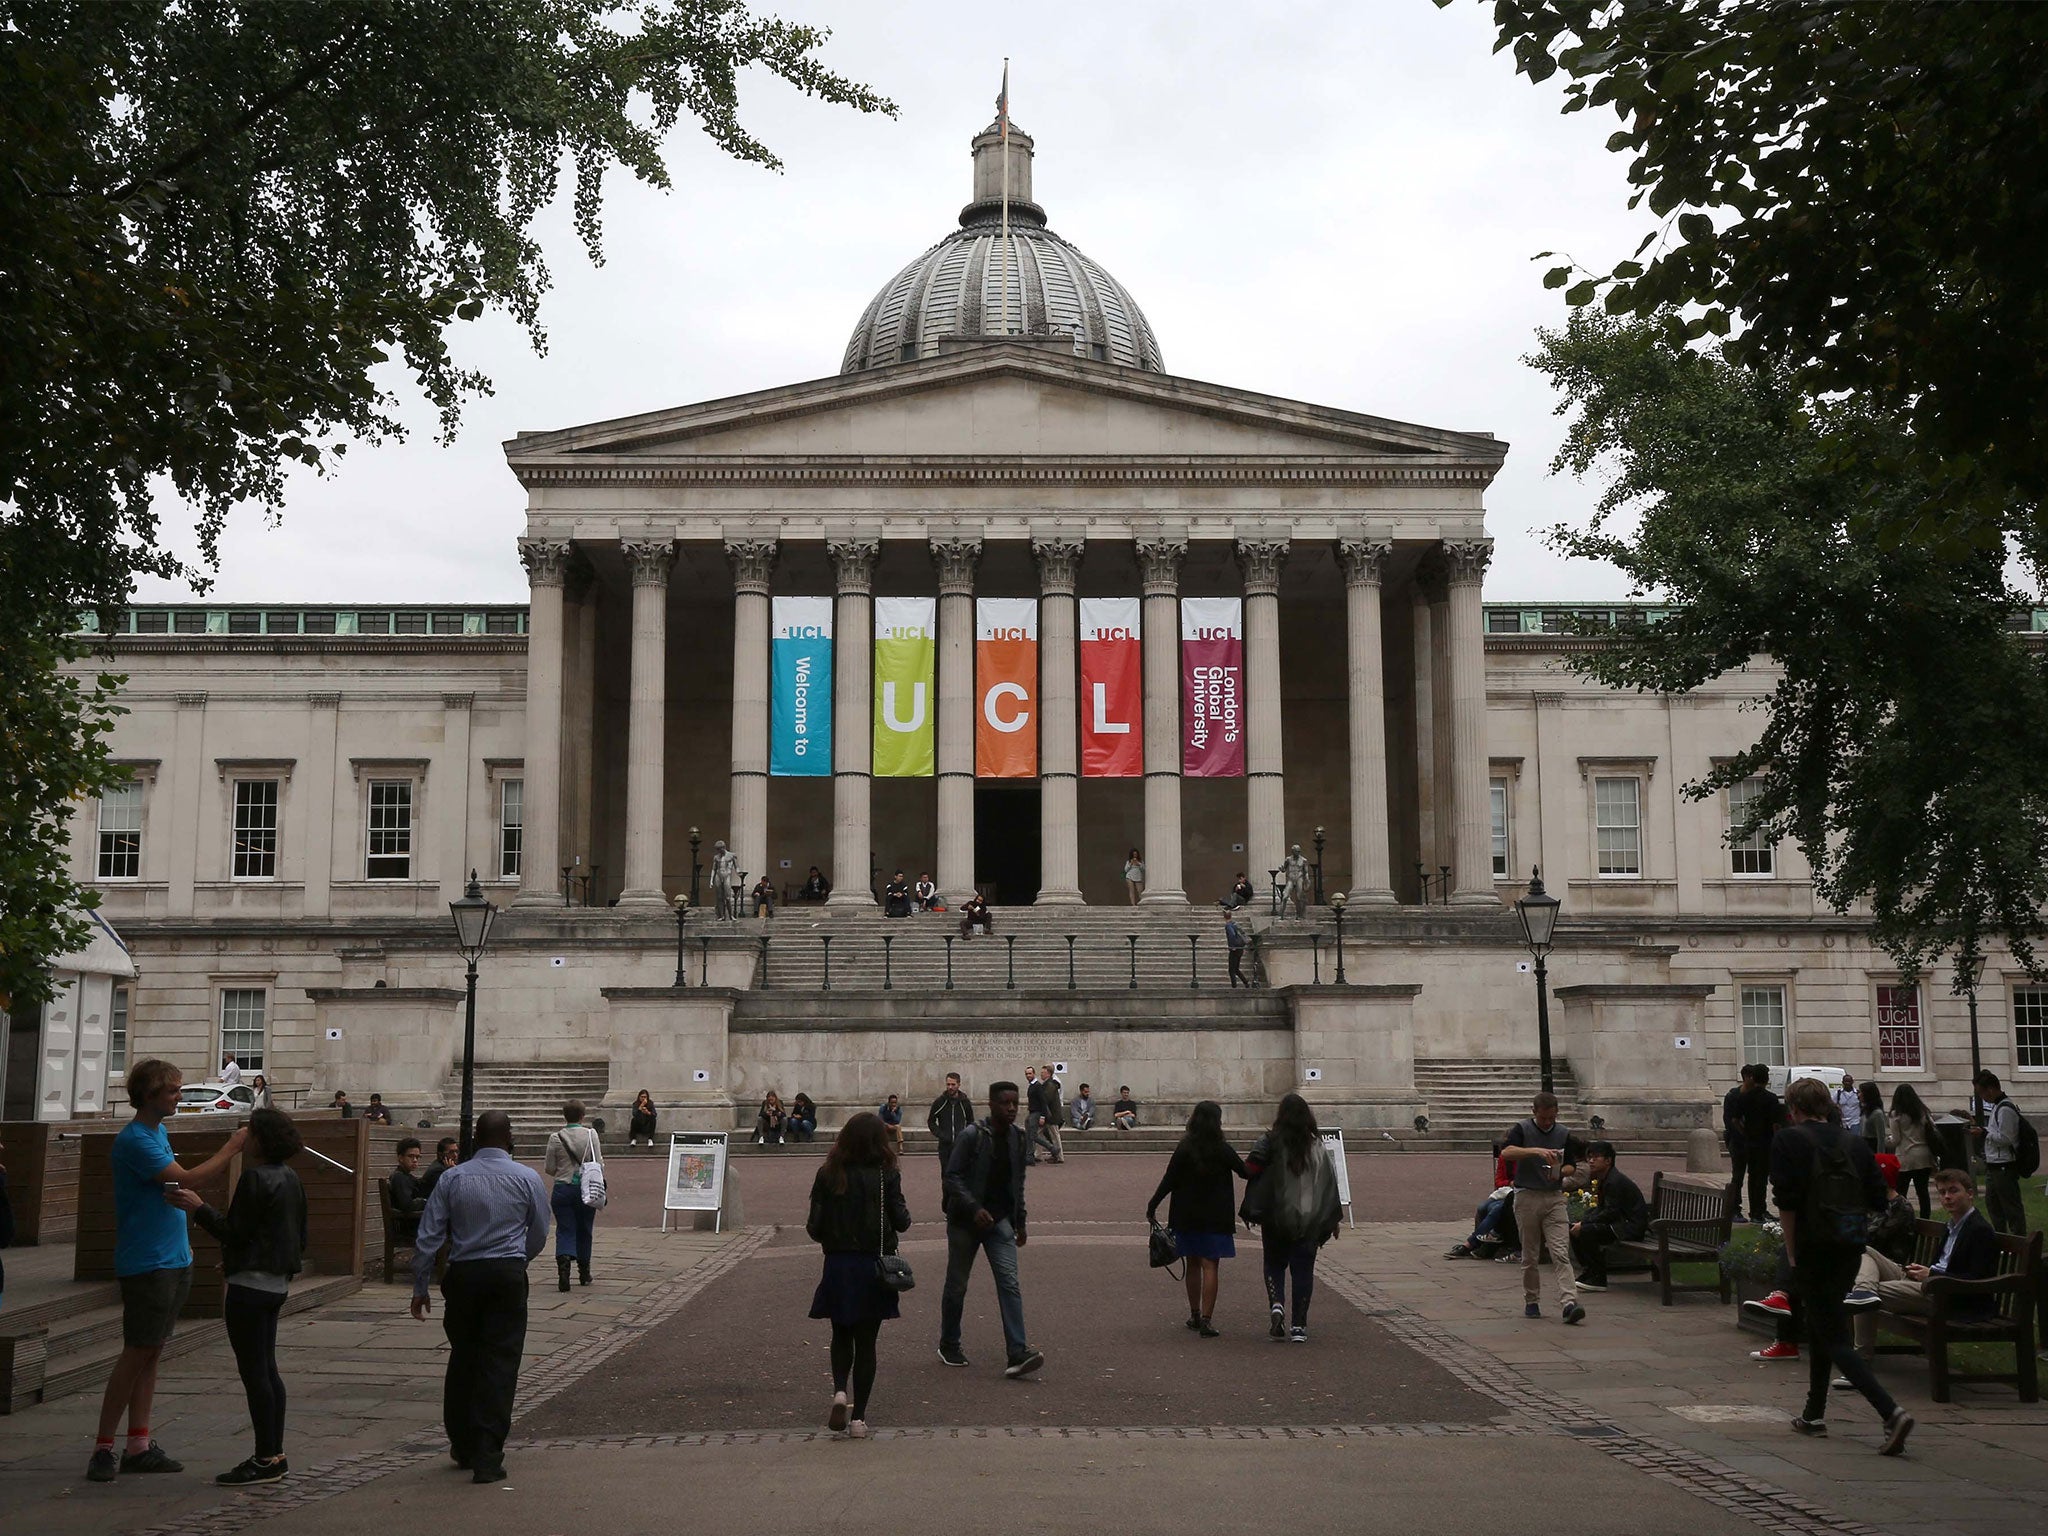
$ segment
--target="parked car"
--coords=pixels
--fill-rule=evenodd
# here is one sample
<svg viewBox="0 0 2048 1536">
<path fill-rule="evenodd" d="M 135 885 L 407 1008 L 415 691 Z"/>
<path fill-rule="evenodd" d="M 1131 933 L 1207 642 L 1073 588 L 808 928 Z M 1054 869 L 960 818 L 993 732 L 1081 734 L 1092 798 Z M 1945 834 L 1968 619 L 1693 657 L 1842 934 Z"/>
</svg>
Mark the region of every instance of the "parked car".
<svg viewBox="0 0 2048 1536">
<path fill-rule="evenodd" d="M 178 1113 L 182 1115 L 220 1112 L 247 1113 L 254 1108 L 254 1089 L 244 1084 L 229 1085 L 220 1081 L 182 1086 Z"/>
</svg>

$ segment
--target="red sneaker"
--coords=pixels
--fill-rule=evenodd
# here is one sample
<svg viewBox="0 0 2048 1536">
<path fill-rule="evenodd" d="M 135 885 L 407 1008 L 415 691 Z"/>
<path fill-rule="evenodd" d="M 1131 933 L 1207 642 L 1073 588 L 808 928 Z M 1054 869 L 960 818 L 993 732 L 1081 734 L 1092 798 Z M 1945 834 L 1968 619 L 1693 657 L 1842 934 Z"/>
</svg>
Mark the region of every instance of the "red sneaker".
<svg viewBox="0 0 2048 1536">
<path fill-rule="evenodd" d="M 1749 1357 L 1754 1360 L 1763 1361 L 1796 1361 L 1800 1356 L 1799 1345 L 1783 1342 L 1775 1342 L 1766 1348 L 1751 1352 Z"/>
<path fill-rule="evenodd" d="M 1763 1299 L 1746 1301 L 1742 1304 L 1745 1311 L 1775 1316 L 1789 1316 L 1791 1309 L 1790 1297 L 1782 1291 L 1773 1291 Z"/>
</svg>

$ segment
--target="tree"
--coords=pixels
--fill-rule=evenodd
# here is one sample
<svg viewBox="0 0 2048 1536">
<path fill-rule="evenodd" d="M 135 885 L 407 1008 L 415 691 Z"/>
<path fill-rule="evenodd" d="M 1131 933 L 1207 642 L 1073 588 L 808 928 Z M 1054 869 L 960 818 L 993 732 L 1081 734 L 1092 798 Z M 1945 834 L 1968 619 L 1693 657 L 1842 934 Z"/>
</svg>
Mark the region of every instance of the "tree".
<svg viewBox="0 0 2048 1536">
<path fill-rule="evenodd" d="M 1731 836 L 1792 837 L 1812 864 L 1817 892 L 1840 911 L 1867 902 L 1877 940 L 1911 972 L 1937 954 L 1975 950 L 1996 935 L 2032 970 L 2048 885 L 2048 676 L 2041 653 L 2006 622 L 2027 600 L 2008 586 L 1999 552 L 1879 544 L 1870 532 L 1932 494 L 1901 455 L 1886 476 L 1844 477 L 1840 464 L 1884 461 L 1877 447 L 1912 428 L 1857 396 L 1816 402 L 1798 386 L 1796 369 L 1732 363 L 1719 346 L 1677 344 L 1655 323 L 1615 321 L 1581 310 L 1529 360 L 1561 390 L 1560 412 L 1576 411 L 1553 469 L 1605 478 L 1589 527 L 1553 530 L 1552 543 L 1567 554 L 1616 564 L 1639 590 L 1661 592 L 1680 605 L 1657 623 L 1618 627 L 1574 664 L 1609 686 L 1682 693 L 1766 653 L 1782 667 L 1758 741 L 1687 788 L 1698 799 L 1754 775 L 1760 790 Z"/>
<path fill-rule="evenodd" d="M 72 687 L 58 670 L 81 656 L 77 614 L 121 605 L 140 573 L 204 578 L 229 509 L 249 502 L 275 515 L 289 466 L 326 467 L 353 440 L 379 441 L 401 430 L 371 370 L 397 355 L 453 434 L 464 399 L 489 387 L 449 353 L 448 329 L 491 308 L 511 314 L 543 349 L 538 310 L 549 275 L 531 226 L 570 176 L 576 229 L 591 260 L 600 261 L 603 177 L 615 167 L 666 189 L 661 140 L 686 114 L 732 156 L 775 169 L 776 157 L 739 122 L 739 75 L 754 67 L 824 101 L 893 114 L 891 103 L 819 62 L 825 31 L 753 15 L 741 0 L 312 0 L 287 6 L 239 0 L 0 0 L 0 647 L 0 999 L 41 1000 L 45 959 L 84 937 L 72 906 L 92 901 L 64 875 L 65 807 L 108 783 L 104 740 L 110 683 Z M 189 571 L 159 545 L 152 482 L 166 482 L 196 516 L 202 568 Z"/>
</svg>

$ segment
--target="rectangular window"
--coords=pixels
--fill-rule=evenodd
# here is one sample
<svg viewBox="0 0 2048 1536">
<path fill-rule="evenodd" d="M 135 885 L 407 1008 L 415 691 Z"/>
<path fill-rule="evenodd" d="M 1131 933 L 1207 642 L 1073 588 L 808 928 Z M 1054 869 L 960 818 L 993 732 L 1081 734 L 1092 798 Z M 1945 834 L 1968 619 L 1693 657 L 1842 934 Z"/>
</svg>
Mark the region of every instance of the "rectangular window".
<svg viewBox="0 0 2048 1536">
<path fill-rule="evenodd" d="M 515 879 L 520 876 L 523 845 L 523 780 L 507 779 L 500 784 L 501 805 L 499 878 Z"/>
<path fill-rule="evenodd" d="M 1878 1066 L 1888 1070 L 1919 1070 L 1925 1066 L 1923 1033 L 1917 985 L 1880 985 L 1877 989 Z"/>
<path fill-rule="evenodd" d="M 1771 877 L 1774 873 L 1774 844 L 1758 833 L 1730 843 L 1731 873 L 1738 877 Z M 1726 792 L 1731 831 L 1745 819 L 1751 804 L 1761 792 L 1760 780 L 1749 778 L 1729 786 Z"/>
<path fill-rule="evenodd" d="M 1781 1066 L 1788 1064 L 1785 987 L 1776 985 L 1745 986 L 1740 989 L 1742 1062 Z"/>
<path fill-rule="evenodd" d="M 2016 1065 L 2021 1068 L 2048 1068 L 2048 987 L 2024 986 L 2015 989 L 2013 996 Z"/>
<path fill-rule="evenodd" d="M 125 1074 L 128 1063 L 127 1041 L 130 1009 L 130 989 L 124 985 L 116 984 L 113 989 L 107 1050 L 107 1067 L 110 1078 Z"/>
<path fill-rule="evenodd" d="M 1511 872 L 1509 837 L 1509 781 L 1502 776 L 1490 779 L 1491 850 L 1492 872 L 1495 878 L 1507 878 Z"/>
<path fill-rule="evenodd" d="M 368 834 L 366 878 L 372 880 L 406 880 L 411 876 L 412 805 L 413 786 L 411 780 L 372 780 L 369 785 Z"/>
<path fill-rule="evenodd" d="M 1595 813 L 1597 872 L 1602 877 L 1639 877 L 1642 872 L 1639 779 L 1626 777 L 1595 779 Z"/>
<path fill-rule="evenodd" d="M 143 786 L 138 783 L 131 783 L 104 793 L 99 801 L 97 877 L 101 879 L 139 879 L 142 836 Z"/>
<path fill-rule="evenodd" d="M 272 779 L 234 781 L 231 873 L 234 879 L 275 879 L 277 870 L 279 781 Z"/>
<path fill-rule="evenodd" d="M 262 988 L 235 988 L 223 990 L 220 996 L 220 1039 L 216 1056 L 232 1052 L 245 1073 L 261 1070 L 264 1064 L 266 993 Z"/>
</svg>

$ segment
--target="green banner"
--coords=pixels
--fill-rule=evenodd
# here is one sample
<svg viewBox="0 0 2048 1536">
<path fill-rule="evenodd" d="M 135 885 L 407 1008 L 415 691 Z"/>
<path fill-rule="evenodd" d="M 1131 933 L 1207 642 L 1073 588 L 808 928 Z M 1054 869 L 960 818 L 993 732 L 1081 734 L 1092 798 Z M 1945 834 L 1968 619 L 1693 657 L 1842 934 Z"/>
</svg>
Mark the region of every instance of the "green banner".
<svg viewBox="0 0 2048 1536">
<path fill-rule="evenodd" d="M 873 689 L 873 774 L 878 777 L 929 777 L 935 775 L 935 598 L 875 598 L 875 638 Z"/>
</svg>

